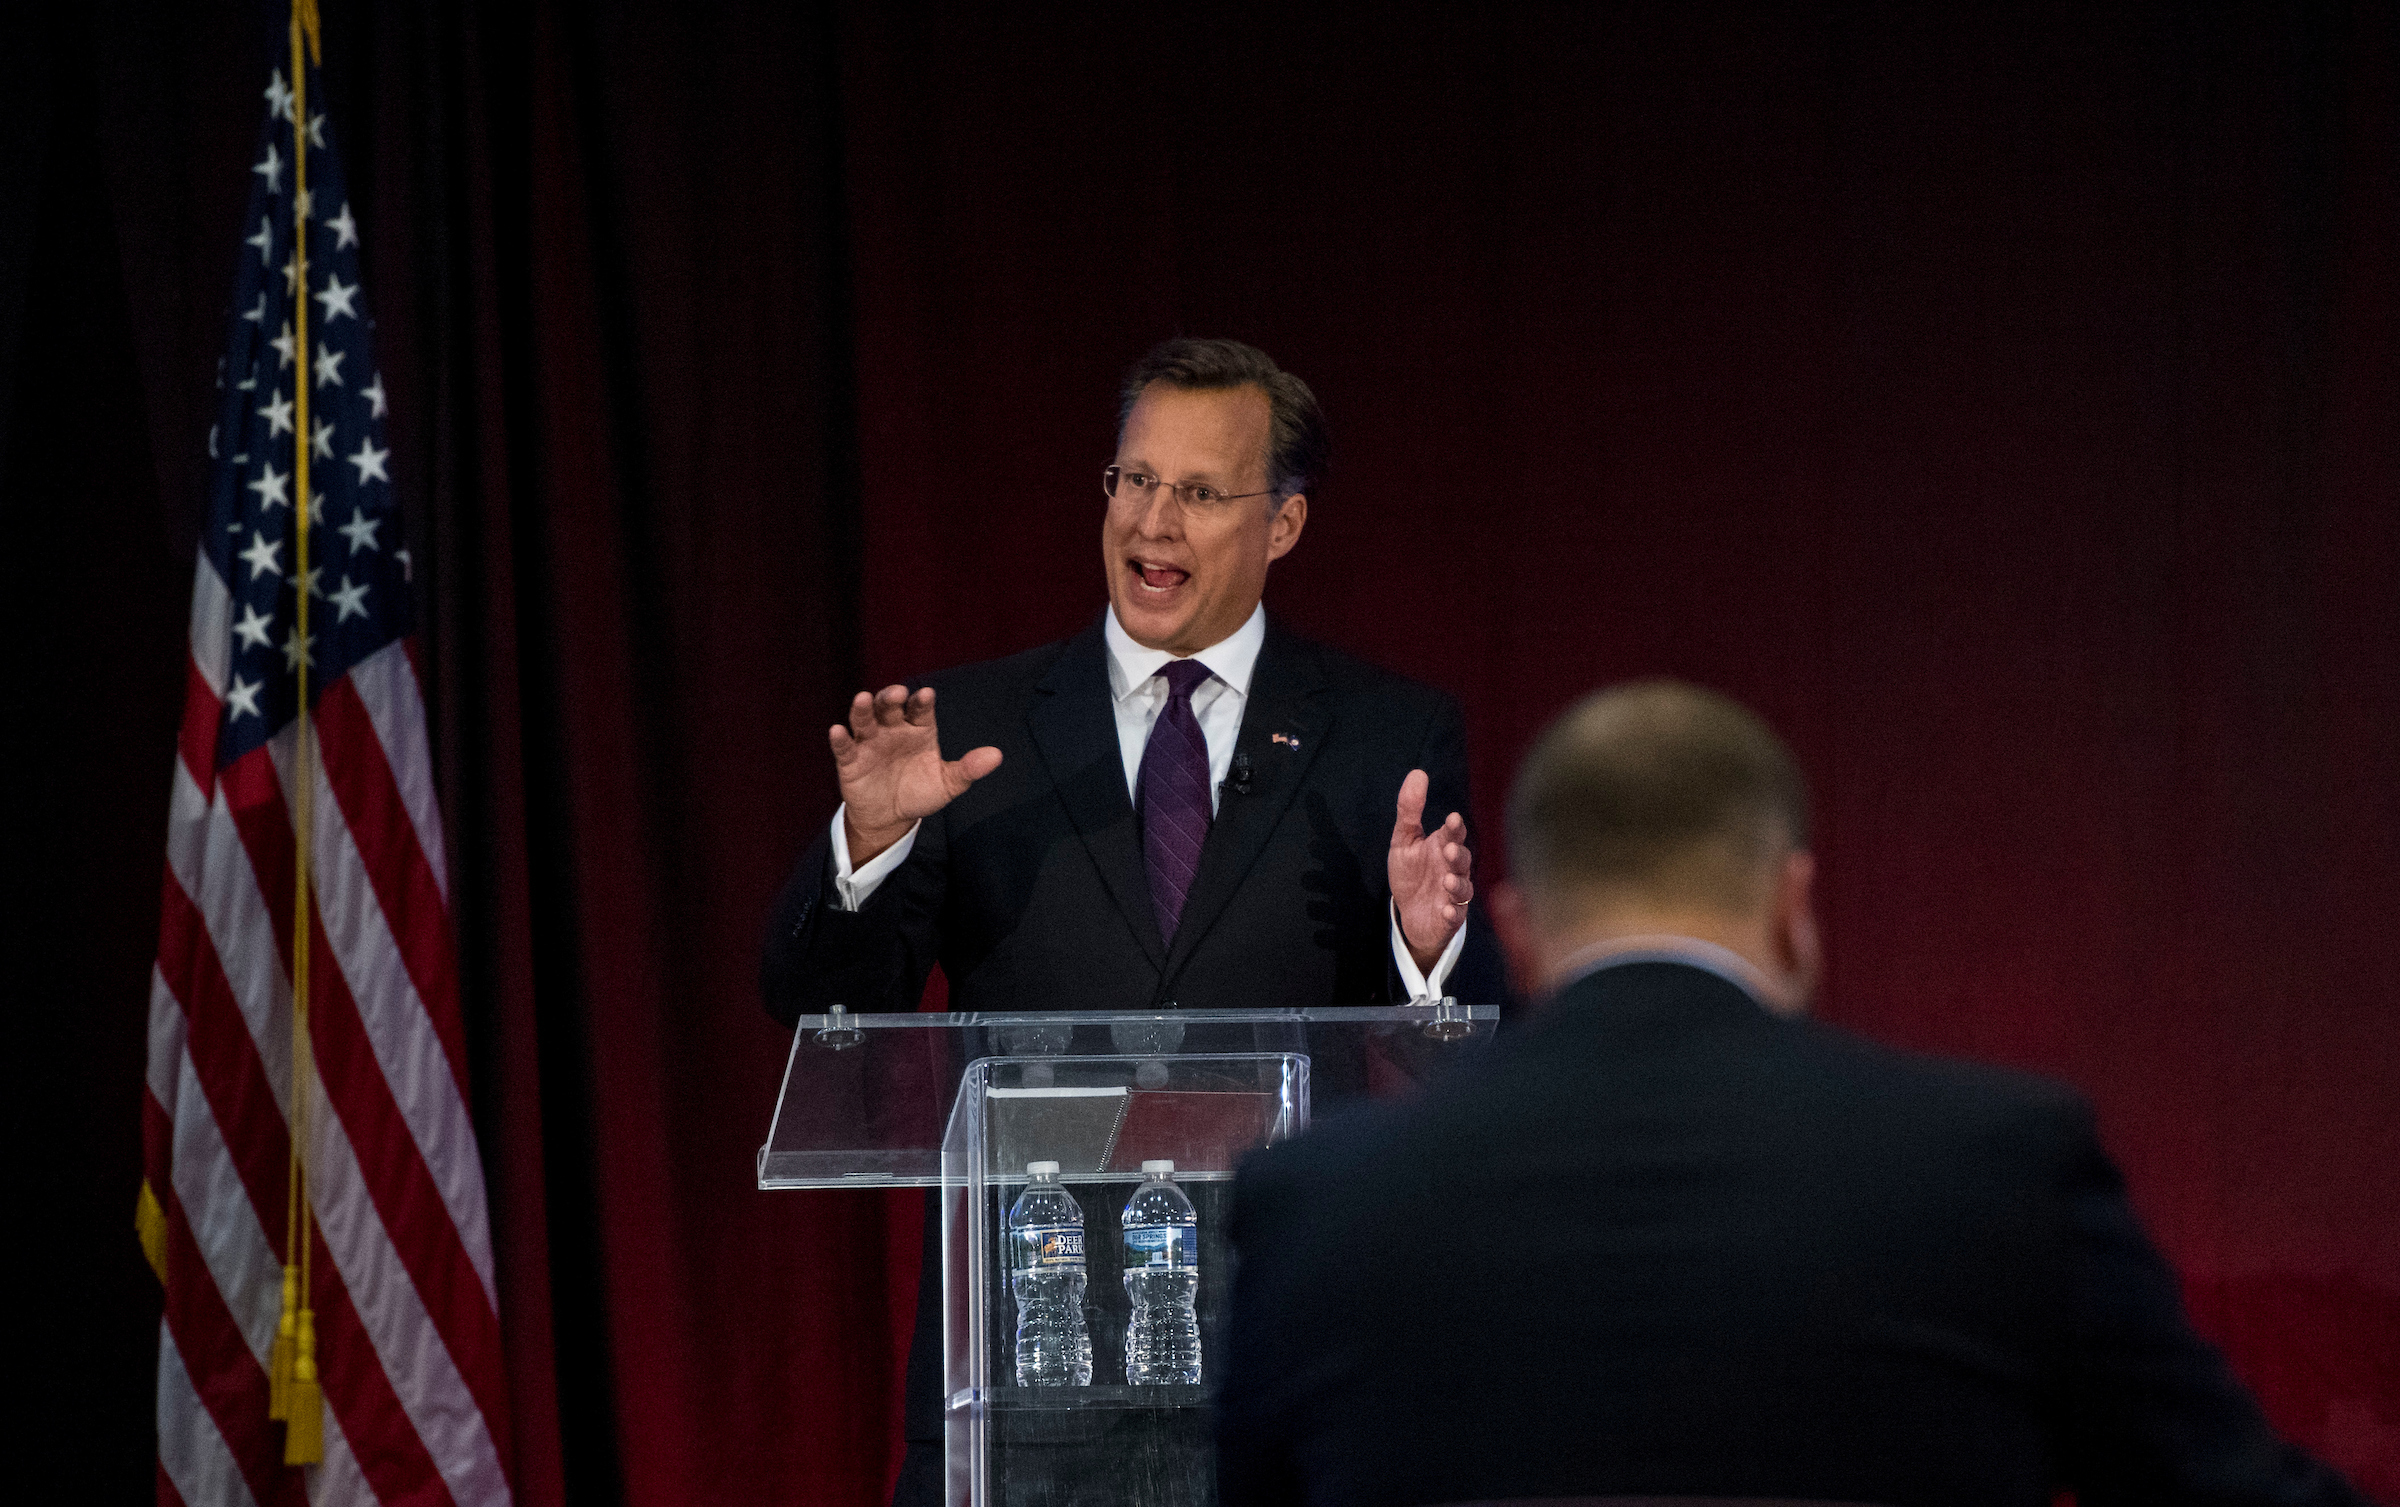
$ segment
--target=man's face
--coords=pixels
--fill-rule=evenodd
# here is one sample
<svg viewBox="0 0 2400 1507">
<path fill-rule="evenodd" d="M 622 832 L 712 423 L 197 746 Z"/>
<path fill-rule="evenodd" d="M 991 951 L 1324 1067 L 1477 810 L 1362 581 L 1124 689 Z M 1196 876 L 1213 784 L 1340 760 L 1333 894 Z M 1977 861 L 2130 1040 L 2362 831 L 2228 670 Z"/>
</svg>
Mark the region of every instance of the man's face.
<svg viewBox="0 0 2400 1507">
<path fill-rule="evenodd" d="M 1138 398 L 1125 423 L 1115 462 L 1123 471 L 1146 473 L 1168 483 L 1207 485 L 1231 500 L 1187 507 L 1163 484 L 1145 500 L 1123 485 L 1109 503 L 1103 526 L 1103 548 L 1112 605 L 1125 632 L 1144 646 L 1184 656 L 1226 639 L 1248 618 L 1262 596 L 1269 565 L 1294 545 L 1306 518 L 1306 498 L 1295 494 L 1276 508 L 1272 497 L 1235 495 L 1266 491 L 1270 403 L 1259 386 L 1197 391 L 1155 381 Z"/>
</svg>

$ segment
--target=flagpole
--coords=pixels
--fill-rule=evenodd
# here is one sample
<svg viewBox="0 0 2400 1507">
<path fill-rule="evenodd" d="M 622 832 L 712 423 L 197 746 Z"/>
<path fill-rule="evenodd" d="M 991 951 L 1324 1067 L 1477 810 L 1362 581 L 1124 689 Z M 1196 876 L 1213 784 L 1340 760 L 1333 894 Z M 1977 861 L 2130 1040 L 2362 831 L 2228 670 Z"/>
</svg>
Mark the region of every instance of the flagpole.
<svg viewBox="0 0 2400 1507">
<path fill-rule="evenodd" d="M 319 19 L 314 0 L 293 0 L 290 25 L 294 159 L 295 500 L 296 692 L 294 783 L 295 878 L 292 979 L 293 1063 L 290 1124 L 293 1219 L 289 1223 L 285 1282 L 297 1299 L 290 1378 L 286 1391 L 286 1465 L 315 1464 L 323 1459 L 323 1401 L 318 1375 L 311 1286 L 311 1205 L 306 1193 L 309 1077 L 313 1049 L 308 1029 L 314 786 L 309 701 L 310 633 L 311 422 L 308 323 L 308 221 L 312 211 L 307 186 L 309 123 L 306 100 L 308 65 L 320 59 Z"/>
</svg>

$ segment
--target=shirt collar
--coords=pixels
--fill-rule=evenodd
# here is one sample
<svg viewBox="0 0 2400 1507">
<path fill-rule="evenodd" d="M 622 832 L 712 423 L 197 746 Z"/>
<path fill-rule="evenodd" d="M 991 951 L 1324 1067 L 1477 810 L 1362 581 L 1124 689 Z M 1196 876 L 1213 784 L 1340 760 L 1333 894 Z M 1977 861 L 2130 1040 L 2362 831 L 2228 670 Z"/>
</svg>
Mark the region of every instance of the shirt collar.
<svg viewBox="0 0 2400 1507">
<path fill-rule="evenodd" d="M 1737 952 L 1702 939 L 1672 934 L 1626 936 L 1596 943 L 1570 956 L 1557 974 L 1551 993 L 1554 997 L 1584 979 L 1607 968 L 1640 963 L 1670 962 L 1698 968 L 1734 984 L 1770 1013 L 1781 1013 L 1774 1003 L 1778 993 L 1764 973 Z"/>
<path fill-rule="evenodd" d="M 1121 626 L 1112 607 L 1105 614 L 1103 630 L 1108 656 L 1112 698 L 1121 702 L 1145 689 L 1163 666 L 1178 656 L 1138 644 Z M 1245 697 L 1265 638 L 1265 617 L 1262 603 L 1233 635 L 1188 657 L 1197 659 L 1237 694 Z"/>
</svg>

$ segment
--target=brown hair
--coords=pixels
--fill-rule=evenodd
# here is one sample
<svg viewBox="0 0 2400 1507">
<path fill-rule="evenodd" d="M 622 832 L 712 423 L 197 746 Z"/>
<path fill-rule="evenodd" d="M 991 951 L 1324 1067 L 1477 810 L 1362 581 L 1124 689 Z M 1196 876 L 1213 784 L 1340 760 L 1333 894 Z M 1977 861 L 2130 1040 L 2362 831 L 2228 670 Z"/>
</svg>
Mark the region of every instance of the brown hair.
<svg viewBox="0 0 2400 1507">
<path fill-rule="evenodd" d="M 1303 380 L 1279 368 L 1262 350 L 1233 340 L 1178 337 L 1154 347 L 1128 369 L 1120 394 L 1119 434 L 1136 401 L 1152 382 L 1161 381 L 1186 389 L 1215 390 L 1257 385 L 1270 401 L 1270 426 L 1267 461 L 1268 483 L 1277 502 L 1318 485 L 1330 458 L 1330 438 L 1314 394 Z"/>
<path fill-rule="evenodd" d="M 1626 891 L 1650 902 L 1740 912 L 1758 904 L 1765 865 L 1783 852 L 1809 846 L 1806 784 L 1788 749 L 1759 717 L 1721 693 L 1663 678 L 1605 689 L 1578 702 L 1541 734 L 1518 772 L 1506 810 L 1512 865 L 1535 897 L 1596 890 Z"/>
</svg>

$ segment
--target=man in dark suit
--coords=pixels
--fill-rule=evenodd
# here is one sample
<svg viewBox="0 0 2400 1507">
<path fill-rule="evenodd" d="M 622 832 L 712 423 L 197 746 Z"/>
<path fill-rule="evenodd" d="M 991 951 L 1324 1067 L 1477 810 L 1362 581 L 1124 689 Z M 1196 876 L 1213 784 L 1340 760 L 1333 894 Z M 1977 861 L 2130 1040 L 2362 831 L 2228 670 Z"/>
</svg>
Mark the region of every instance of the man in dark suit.
<svg viewBox="0 0 2400 1507">
<path fill-rule="evenodd" d="M 1804 789 L 1789 755 L 1762 722 L 1719 695 L 1652 682 L 1587 699 L 1539 740 L 1511 793 L 1512 885 L 1496 886 L 1491 907 L 1520 976 L 1549 991 L 1528 1028 L 1417 1100 L 1344 1116 L 1246 1161 L 1236 1181 L 1232 1235 L 1239 1254 L 1220 1416 L 1220 1489 L 1225 1503 L 1398 1504 L 1590 1497 L 1791 1498 L 1871 1503 L 2041 1507 L 2062 1487 L 2083 1503 L 2360 1503 L 2338 1476 L 2276 1439 L 2216 1353 L 2188 1329 L 2171 1271 L 2142 1234 L 2080 1096 L 2034 1077 L 1889 1051 L 1802 1018 L 1818 965 Z"/>
<path fill-rule="evenodd" d="M 1429 994 L 1495 1001 L 1506 987 L 1498 952 L 1480 918 L 1472 925 L 1463 721 L 1450 697 L 1284 631 L 1260 606 L 1270 565 L 1297 545 L 1328 446 L 1313 394 L 1259 351 L 1228 341 L 1176 340 L 1137 362 L 1124 385 L 1118 455 L 1104 475 L 1103 562 L 1111 607 L 1090 629 L 1067 641 L 854 698 L 848 723 L 830 730 L 844 806 L 801 861 L 770 926 L 762 980 L 769 1008 L 783 1020 L 839 1002 L 854 1010 L 911 1009 L 938 960 L 957 1009 L 1146 1008 L 1387 1003 Z M 1427 808 L 1448 813 L 1431 834 L 1421 824 Z"/>
<path fill-rule="evenodd" d="M 937 960 L 956 1010 L 1188 1009 L 1404 1002 L 1425 995 L 1497 1002 L 1506 988 L 1496 943 L 1472 905 L 1463 722 L 1450 697 L 1284 631 L 1260 606 L 1270 566 L 1298 543 L 1329 446 L 1309 388 L 1256 350 L 1230 341 L 1175 340 L 1136 363 L 1122 389 L 1117 457 L 1104 473 L 1103 560 L 1110 607 L 1087 631 L 1060 643 L 854 698 L 848 722 L 829 732 L 844 805 L 801 861 L 770 923 L 762 977 L 769 1010 L 784 1021 L 839 1003 L 854 1011 L 913 1009 Z M 928 1259 L 906 1389 L 908 1452 L 896 1500 L 934 1501 L 940 1473 L 938 1293 Z"/>
</svg>

